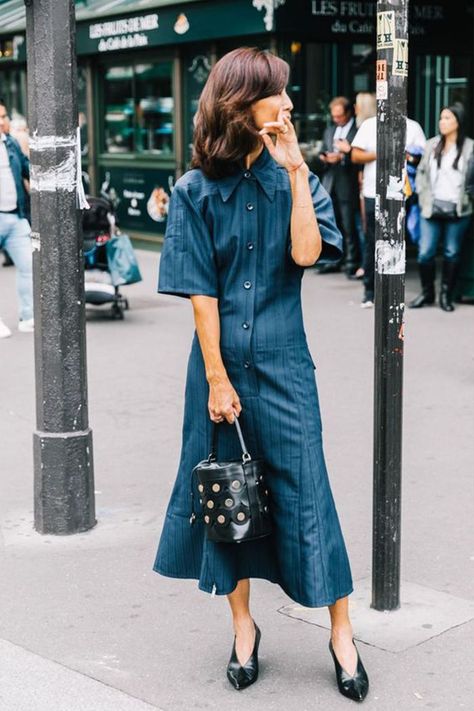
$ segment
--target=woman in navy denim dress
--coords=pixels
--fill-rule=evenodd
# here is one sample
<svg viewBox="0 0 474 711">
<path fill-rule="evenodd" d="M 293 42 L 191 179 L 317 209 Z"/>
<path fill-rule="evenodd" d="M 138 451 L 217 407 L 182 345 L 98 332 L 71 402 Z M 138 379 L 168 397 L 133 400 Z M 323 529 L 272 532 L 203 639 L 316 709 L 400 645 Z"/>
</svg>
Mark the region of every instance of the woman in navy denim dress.
<svg viewBox="0 0 474 711">
<path fill-rule="evenodd" d="M 236 635 L 227 674 L 234 687 L 240 690 L 257 680 L 260 633 L 249 611 L 249 578 L 263 578 L 279 584 L 292 600 L 309 607 L 329 606 L 332 626 L 330 645 L 340 693 L 361 701 L 369 690 L 367 676 L 353 642 L 347 599 L 353 588 L 349 563 L 329 483 L 322 447 L 321 422 L 313 365 L 303 326 L 300 291 L 304 268 L 320 260 L 339 260 L 343 242 L 336 226 L 330 197 L 304 163 L 290 117 L 293 106 L 286 91 L 288 64 L 268 52 L 245 48 L 226 54 L 213 68 L 201 97 L 195 121 L 193 168 L 177 181 L 171 199 L 166 237 L 160 263 L 159 292 L 192 298 L 196 329 L 187 372 L 182 450 L 178 474 L 167 511 L 154 569 L 165 576 L 197 579 L 201 590 L 228 597 Z M 201 512 L 192 526 L 191 471 L 209 453 L 212 423 L 218 423 L 218 457 L 225 460 L 239 457 L 238 440 L 231 423 L 239 415 L 250 453 L 265 460 L 271 497 L 274 532 L 269 537 L 236 545 L 207 541 Z"/>
</svg>

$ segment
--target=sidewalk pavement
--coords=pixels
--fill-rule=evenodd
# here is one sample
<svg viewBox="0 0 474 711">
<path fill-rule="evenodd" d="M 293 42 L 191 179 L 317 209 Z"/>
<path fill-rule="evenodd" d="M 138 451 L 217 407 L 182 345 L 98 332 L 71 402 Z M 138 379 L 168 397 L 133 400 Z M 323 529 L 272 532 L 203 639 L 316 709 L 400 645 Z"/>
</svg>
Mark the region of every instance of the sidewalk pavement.
<svg viewBox="0 0 474 711">
<path fill-rule="evenodd" d="M 328 633 L 319 621 L 287 614 L 292 601 L 276 586 L 264 581 L 253 582 L 253 613 L 262 630 L 261 677 L 257 685 L 238 695 L 224 677 L 233 638 L 226 600 L 199 592 L 195 581 L 166 580 L 151 570 L 165 509 L 178 462 L 186 361 L 192 335 L 192 315 L 188 301 L 155 295 L 158 254 L 138 252 L 145 282 L 124 289 L 132 306 L 122 323 L 94 315 L 87 319 L 90 419 L 93 430 L 98 524 L 91 532 L 67 537 L 40 536 L 33 530 L 32 435 L 34 425 L 33 337 L 15 332 L 12 338 L 0 341 L 0 639 L 0 711 L 141 711 L 150 708 L 172 711 L 199 709 L 235 711 L 343 710 L 352 704 L 337 694 L 327 645 Z M 472 535 L 473 519 L 473 385 L 474 335 L 472 306 L 459 306 L 452 315 L 433 307 L 406 313 L 405 353 L 402 577 L 412 588 L 444 593 L 453 605 L 467 606 L 474 599 Z M 333 489 L 349 551 L 356 588 L 367 586 L 371 563 L 373 311 L 359 309 L 362 287 L 340 275 L 318 275 L 309 270 L 304 279 L 304 304 L 308 339 L 316 365 L 324 426 L 325 448 Z M 361 641 L 358 645 L 371 678 L 371 692 L 363 707 L 369 711 L 410 711 L 424 708 L 445 711 L 471 708 L 474 685 L 472 678 L 474 620 L 469 620 L 397 652 Z M 0 269 L 0 314 L 12 328 L 17 320 L 13 269 Z M 380 624 L 398 625 L 396 613 L 380 613 Z M 417 291 L 416 277 L 408 275 L 407 300 Z M 424 638 L 431 634 L 425 622 Z"/>
</svg>

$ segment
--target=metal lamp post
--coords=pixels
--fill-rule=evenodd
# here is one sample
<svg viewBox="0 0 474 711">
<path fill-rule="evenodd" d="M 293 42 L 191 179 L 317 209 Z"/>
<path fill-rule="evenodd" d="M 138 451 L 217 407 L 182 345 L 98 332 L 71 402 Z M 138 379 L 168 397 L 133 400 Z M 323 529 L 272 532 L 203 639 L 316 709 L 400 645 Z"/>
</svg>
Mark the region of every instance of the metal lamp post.
<svg viewBox="0 0 474 711">
<path fill-rule="evenodd" d="M 95 523 L 92 436 L 88 421 L 84 288 L 80 217 L 76 201 L 80 177 L 78 167 L 75 31 L 74 0 L 26 0 L 28 93 L 31 163 L 32 236 L 35 308 L 36 428 L 34 435 L 34 461 L 35 479 L 34 502 L 36 531 L 46 534 L 70 534 L 90 529 Z"/>
</svg>

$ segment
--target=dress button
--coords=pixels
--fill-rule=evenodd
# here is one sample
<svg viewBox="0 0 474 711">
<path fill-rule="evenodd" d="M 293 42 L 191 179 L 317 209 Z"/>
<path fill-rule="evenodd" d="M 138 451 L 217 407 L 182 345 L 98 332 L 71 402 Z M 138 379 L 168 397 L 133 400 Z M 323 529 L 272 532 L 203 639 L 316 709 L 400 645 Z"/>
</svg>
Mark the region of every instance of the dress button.
<svg viewBox="0 0 474 711">
<path fill-rule="evenodd" d="M 251 288 L 252 284 L 250 281 L 245 281 L 243 285 L 246 290 L 247 288 L 247 290 Z"/>
<path fill-rule="evenodd" d="M 246 204 L 246 208 L 248 211 L 252 211 L 254 209 L 254 205 L 250 202 Z"/>
<path fill-rule="evenodd" d="M 252 242 L 248 242 L 247 245 L 247 249 L 249 250 L 253 250 L 254 248 L 254 243 Z"/>
<path fill-rule="evenodd" d="M 249 367 L 250 369 L 250 363 L 247 361 L 245 361 L 244 364 L 244 368 L 248 369 Z"/>
<path fill-rule="evenodd" d="M 247 171 L 245 171 L 244 174 L 244 178 L 248 179 L 251 178 L 251 172 Z"/>
<path fill-rule="evenodd" d="M 243 322 L 242 324 L 242 328 L 246 330 L 249 329 L 249 323 L 247 322 Z"/>
</svg>

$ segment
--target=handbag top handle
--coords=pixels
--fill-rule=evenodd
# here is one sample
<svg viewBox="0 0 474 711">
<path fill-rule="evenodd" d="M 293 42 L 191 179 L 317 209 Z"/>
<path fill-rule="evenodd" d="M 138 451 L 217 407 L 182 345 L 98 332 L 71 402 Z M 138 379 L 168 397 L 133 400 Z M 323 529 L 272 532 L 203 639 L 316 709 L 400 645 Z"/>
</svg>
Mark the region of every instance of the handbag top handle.
<svg viewBox="0 0 474 711">
<path fill-rule="evenodd" d="M 242 452 L 242 459 L 243 463 L 251 461 L 251 456 L 248 451 L 245 443 L 237 415 L 235 415 L 233 423 L 237 431 Z M 213 422 L 212 431 L 211 450 L 209 456 L 209 461 L 216 461 L 218 426 Z"/>
</svg>

